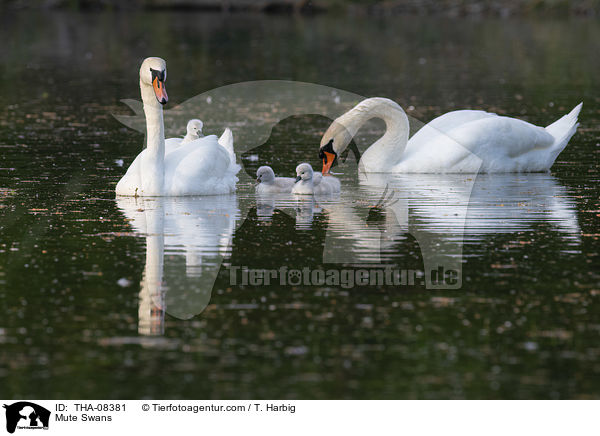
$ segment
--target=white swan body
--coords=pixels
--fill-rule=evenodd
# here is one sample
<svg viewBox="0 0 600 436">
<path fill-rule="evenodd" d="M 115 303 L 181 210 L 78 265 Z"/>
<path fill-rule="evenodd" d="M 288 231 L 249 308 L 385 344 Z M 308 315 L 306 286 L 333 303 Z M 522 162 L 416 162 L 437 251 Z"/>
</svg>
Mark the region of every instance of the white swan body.
<svg viewBox="0 0 600 436">
<path fill-rule="evenodd" d="M 409 121 L 401 107 L 391 100 L 383 98 L 368 98 L 335 120 L 322 137 L 320 155 L 324 163 L 323 171 L 328 172 L 335 159 L 344 150 L 363 124 L 371 118 L 382 118 L 386 124 L 386 133 L 365 151 L 360 160 L 361 167 L 365 172 L 426 173 L 474 173 L 535 172 L 548 171 L 558 155 L 566 146 L 578 127 L 577 118 L 583 103 L 575 107 L 571 112 L 545 128 L 516 119 L 476 110 L 462 110 L 450 112 L 431 121 L 409 139 Z"/>
<path fill-rule="evenodd" d="M 325 179 L 334 179 L 333 176 L 322 177 L 321 175 L 315 176 L 314 172 L 311 165 L 307 163 L 303 163 L 297 166 L 296 171 L 297 175 L 296 182 L 291 192 L 295 194 L 304 195 L 310 195 L 331 194 L 340 192 L 339 180 L 336 186 L 335 182 L 329 182 Z"/>
<path fill-rule="evenodd" d="M 258 184 L 256 187 L 256 192 L 260 194 L 275 193 L 290 193 L 295 183 L 295 179 L 286 177 L 275 177 L 275 174 L 271 167 L 267 166 L 260 166 L 257 171 L 257 180 Z"/>
<path fill-rule="evenodd" d="M 143 150 L 136 158 L 129 167 L 125 176 L 121 180 L 118 185 L 120 191 L 116 191 L 118 195 L 140 196 L 141 195 L 134 190 L 138 185 L 140 176 L 139 171 L 145 150 Z M 227 127 L 217 142 L 229 153 L 229 149 L 233 150 L 233 146 L 232 144 L 233 138 L 230 129 Z M 165 140 L 165 156 L 166 156 L 182 145 L 183 138 L 169 138 Z M 196 146 L 201 146 L 206 143 L 201 141 L 196 144 Z M 128 192 L 128 186 L 130 186 L 129 192 L 134 192 L 130 194 L 118 192 Z M 231 169 L 235 171 L 237 164 Z M 233 155 L 233 161 L 235 161 L 235 155 Z M 232 157 L 230 153 L 230 160 Z"/>
<path fill-rule="evenodd" d="M 169 146 L 165 144 L 162 106 L 167 100 L 164 84 L 166 77 L 166 62 L 159 58 L 146 58 L 140 69 L 140 86 L 146 119 L 147 135 L 147 147 L 138 155 L 116 187 L 116 194 L 123 196 L 182 196 L 227 194 L 235 191 L 236 175 L 240 168 L 236 163 L 233 151 L 233 138 L 231 132 L 228 128 L 219 140 L 214 134 L 177 145 L 174 141 L 168 140 Z"/>
</svg>

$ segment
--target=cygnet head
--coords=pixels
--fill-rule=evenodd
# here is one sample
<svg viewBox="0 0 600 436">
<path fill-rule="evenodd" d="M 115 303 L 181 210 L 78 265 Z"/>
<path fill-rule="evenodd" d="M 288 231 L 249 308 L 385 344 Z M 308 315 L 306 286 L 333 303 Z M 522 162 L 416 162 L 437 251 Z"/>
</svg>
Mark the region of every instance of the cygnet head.
<svg viewBox="0 0 600 436">
<path fill-rule="evenodd" d="M 197 119 L 191 119 L 187 124 L 187 134 L 191 136 L 191 137 L 198 138 L 202 136 L 202 133 L 203 123 L 201 120 Z"/>
<path fill-rule="evenodd" d="M 313 171 L 312 166 L 308 163 L 302 163 L 297 166 L 296 171 L 297 176 L 296 178 L 296 182 L 300 181 L 301 180 L 305 181 L 310 180 L 313 178 Z"/>
<path fill-rule="evenodd" d="M 275 180 L 275 176 L 274 172 L 271 167 L 267 166 L 262 166 L 258 168 L 257 173 L 257 182 L 262 183 L 269 183 L 274 181 Z"/>
<path fill-rule="evenodd" d="M 140 68 L 140 82 L 141 86 L 152 86 L 158 102 L 163 105 L 167 103 L 168 99 L 165 86 L 166 78 L 167 76 L 166 63 L 162 58 L 154 57 L 149 57 L 144 60 Z"/>
</svg>

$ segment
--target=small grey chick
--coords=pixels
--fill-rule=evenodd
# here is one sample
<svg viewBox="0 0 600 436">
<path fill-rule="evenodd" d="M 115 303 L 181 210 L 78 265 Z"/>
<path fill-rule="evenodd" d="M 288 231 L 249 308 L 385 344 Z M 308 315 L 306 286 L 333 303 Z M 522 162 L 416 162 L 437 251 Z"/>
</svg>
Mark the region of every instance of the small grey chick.
<svg viewBox="0 0 600 436">
<path fill-rule="evenodd" d="M 296 171 L 297 175 L 295 184 L 291 193 L 303 195 L 324 194 L 329 194 L 339 192 L 339 185 L 336 186 L 332 183 L 325 181 L 326 177 L 315 177 L 315 175 L 311 165 L 307 163 L 302 163 L 297 166 Z"/>
<path fill-rule="evenodd" d="M 275 174 L 271 167 L 267 166 L 261 166 L 257 171 L 257 181 L 256 192 L 260 194 L 271 193 L 290 193 L 295 183 L 295 178 L 279 177 L 275 177 Z"/>
</svg>

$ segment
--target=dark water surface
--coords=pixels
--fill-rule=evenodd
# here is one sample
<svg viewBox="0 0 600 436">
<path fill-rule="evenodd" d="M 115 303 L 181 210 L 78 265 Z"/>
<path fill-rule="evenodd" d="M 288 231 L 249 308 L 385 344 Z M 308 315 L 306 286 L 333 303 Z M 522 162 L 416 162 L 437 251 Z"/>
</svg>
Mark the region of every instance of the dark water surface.
<svg viewBox="0 0 600 436">
<path fill-rule="evenodd" d="M 328 16 L 306 17 L 166 13 L 114 14 L 29 13 L 0 16 L 0 97 L 0 398 L 598 398 L 600 394 L 599 160 L 600 86 L 598 82 L 600 27 L 597 21 L 452 20 L 412 17 L 379 19 Z M 297 162 L 307 161 L 318 167 L 317 146 L 330 120 L 320 115 L 300 115 L 278 122 L 265 145 L 240 154 L 246 171 L 236 195 L 195 199 L 114 200 L 114 186 L 143 145 L 144 135 L 119 123 L 111 114 L 132 114 L 120 99 L 139 99 L 138 72 L 141 59 L 154 54 L 168 61 L 170 107 L 217 87 L 243 81 L 277 79 L 318 83 L 366 96 L 385 96 L 395 100 L 413 117 L 424 122 L 451 109 L 480 108 L 547 125 L 584 100 L 580 129 L 548 174 L 459 177 L 425 176 L 381 176 L 362 181 L 349 171 L 342 173 L 343 193 L 326 199 L 256 198 L 251 181 L 258 165 L 268 161 L 279 173 L 291 174 Z M 230 268 L 340 269 L 340 263 L 383 265 L 420 271 L 437 255 L 463 270 L 461 289 L 430 289 L 419 280 L 407 286 L 243 285 L 230 283 Z M 385 185 L 393 189 L 394 200 L 380 205 Z M 208 133 L 218 133 L 207 119 Z M 382 126 L 373 122 L 372 133 Z"/>
</svg>

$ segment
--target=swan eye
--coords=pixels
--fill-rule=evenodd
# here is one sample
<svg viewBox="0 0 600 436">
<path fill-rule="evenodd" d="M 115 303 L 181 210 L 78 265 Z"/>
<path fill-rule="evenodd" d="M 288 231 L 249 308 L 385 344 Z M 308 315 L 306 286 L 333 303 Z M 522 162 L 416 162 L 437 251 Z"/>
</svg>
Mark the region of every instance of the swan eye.
<svg viewBox="0 0 600 436">
<path fill-rule="evenodd" d="M 157 77 L 160 81 L 165 82 L 166 80 L 166 74 L 165 70 L 160 71 L 152 68 L 150 68 L 150 71 L 152 75 L 152 78 Z"/>
</svg>

